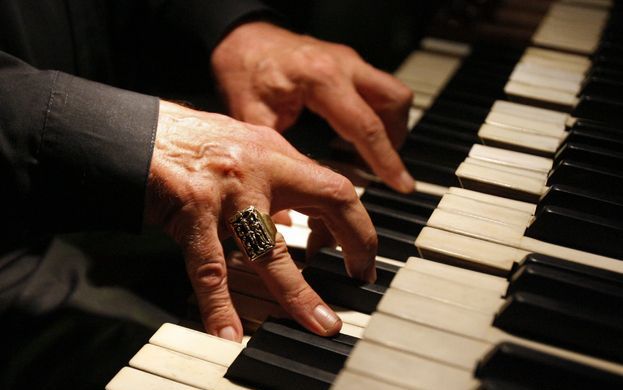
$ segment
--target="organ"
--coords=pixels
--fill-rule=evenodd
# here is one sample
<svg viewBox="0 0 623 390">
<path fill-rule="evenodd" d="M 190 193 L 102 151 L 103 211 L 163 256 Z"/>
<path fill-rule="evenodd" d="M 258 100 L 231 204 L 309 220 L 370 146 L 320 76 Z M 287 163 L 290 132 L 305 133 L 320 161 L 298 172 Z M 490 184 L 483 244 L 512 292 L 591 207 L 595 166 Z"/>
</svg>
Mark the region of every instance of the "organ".
<svg viewBox="0 0 623 390">
<path fill-rule="evenodd" d="M 361 189 L 361 198 L 379 232 L 378 281 L 363 285 L 348 279 L 338 250 L 322 249 L 302 271 L 309 283 L 340 315 L 344 323 L 341 335 L 327 339 L 310 334 L 288 320 L 257 277 L 244 264 L 231 261 L 229 275 L 232 298 L 252 335 L 241 345 L 176 325 L 166 323 L 108 385 L 106 389 L 237 389 L 241 388 L 436 389 L 623 388 L 623 176 L 621 66 L 623 55 L 621 5 L 604 0 L 571 0 L 550 3 L 527 47 L 461 43 L 435 38 L 423 39 L 420 49 L 409 56 L 395 74 L 415 91 L 410 123 L 411 132 L 400 154 L 418 182 L 415 194 L 400 195 L 377 183 Z M 304 247 L 307 230 L 304 216 L 293 214 L 293 227 L 278 227 L 291 247 Z"/>
</svg>

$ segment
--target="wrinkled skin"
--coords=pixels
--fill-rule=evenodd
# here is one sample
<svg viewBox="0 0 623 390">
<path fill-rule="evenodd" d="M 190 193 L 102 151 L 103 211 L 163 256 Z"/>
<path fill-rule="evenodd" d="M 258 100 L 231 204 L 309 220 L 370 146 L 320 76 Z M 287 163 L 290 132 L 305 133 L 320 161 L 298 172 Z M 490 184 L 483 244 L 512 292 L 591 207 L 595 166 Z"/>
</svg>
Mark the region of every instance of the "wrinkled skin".
<svg viewBox="0 0 623 390">
<path fill-rule="evenodd" d="M 283 131 L 295 122 L 304 106 L 325 118 L 344 139 L 352 143 L 378 176 L 390 186 L 401 192 L 412 192 L 416 185 L 406 170 L 394 148 L 403 142 L 407 133 L 407 117 L 412 98 L 410 89 L 390 75 L 376 69 L 362 60 L 353 49 L 290 32 L 265 22 L 252 22 L 240 26 L 225 37 L 212 54 L 213 71 L 233 117 L 249 123 L 268 126 Z"/>
<path fill-rule="evenodd" d="M 225 116 L 196 111 L 161 100 L 159 121 L 147 188 L 146 221 L 163 227 L 184 250 L 188 274 L 197 297 L 204 325 L 208 332 L 228 339 L 240 341 L 243 334 L 240 321 L 231 302 L 227 286 L 227 269 L 220 240 L 230 234 L 225 221 L 237 211 L 253 205 L 262 211 L 274 214 L 283 209 L 296 209 L 310 216 L 313 231 L 310 241 L 339 243 L 344 251 L 347 270 L 354 277 L 368 281 L 375 280 L 374 256 L 376 252 L 377 240 L 373 225 L 360 202 L 350 181 L 338 174 L 315 163 L 299 153 L 277 132 L 270 128 L 246 124 Z M 259 261 L 249 263 L 265 283 L 268 289 L 291 316 L 313 332 L 322 335 L 336 334 L 341 327 L 341 321 L 303 279 L 288 253 L 283 237 L 278 233 L 276 248 Z"/>
</svg>

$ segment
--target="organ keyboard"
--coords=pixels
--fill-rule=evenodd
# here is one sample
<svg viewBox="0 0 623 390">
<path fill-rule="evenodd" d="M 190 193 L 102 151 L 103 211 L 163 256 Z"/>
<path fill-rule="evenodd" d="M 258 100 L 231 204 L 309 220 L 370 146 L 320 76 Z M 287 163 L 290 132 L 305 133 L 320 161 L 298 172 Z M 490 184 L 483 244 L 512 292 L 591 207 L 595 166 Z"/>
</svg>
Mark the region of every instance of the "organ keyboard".
<svg viewBox="0 0 623 390">
<path fill-rule="evenodd" d="M 110 390 L 151 389 L 333 388 L 337 389 L 544 388 L 623 388 L 623 380 L 623 215 L 621 114 L 621 47 L 620 5 L 603 0 L 570 0 L 553 3 L 532 38 L 533 45 L 523 50 L 425 39 L 395 74 L 415 91 L 410 121 L 412 130 L 400 154 L 417 180 L 418 192 L 408 195 L 398 194 L 376 183 L 361 191 L 361 199 L 379 232 L 378 281 L 363 285 L 348 279 L 338 250 L 322 249 L 302 271 L 309 283 L 338 312 L 344 323 L 341 335 L 327 340 L 308 333 L 289 321 L 254 273 L 234 258 L 228 263 L 231 294 L 239 313 L 255 334 L 242 345 L 166 323 L 106 387 Z M 304 247 L 308 232 L 305 217 L 293 213 L 293 226 L 280 228 L 290 246 Z"/>
</svg>

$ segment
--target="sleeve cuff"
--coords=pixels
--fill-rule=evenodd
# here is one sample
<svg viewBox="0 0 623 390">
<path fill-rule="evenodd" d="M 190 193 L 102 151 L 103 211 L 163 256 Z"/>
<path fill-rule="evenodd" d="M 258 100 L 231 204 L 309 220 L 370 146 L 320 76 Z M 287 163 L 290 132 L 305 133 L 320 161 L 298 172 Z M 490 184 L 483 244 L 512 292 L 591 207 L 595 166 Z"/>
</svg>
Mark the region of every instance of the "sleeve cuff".
<svg viewBox="0 0 623 390">
<path fill-rule="evenodd" d="M 59 72 L 52 89 L 45 119 L 33 182 L 40 187 L 34 192 L 38 198 L 32 202 L 35 220 L 45 220 L 44 229 L 49 231 L 96 230 L 120 229 L 138 232 L 142 228 L 145 191 L 157 126 L 159 103 L 157 98 L 122 90 L 75 77 Z"/>
</svg>

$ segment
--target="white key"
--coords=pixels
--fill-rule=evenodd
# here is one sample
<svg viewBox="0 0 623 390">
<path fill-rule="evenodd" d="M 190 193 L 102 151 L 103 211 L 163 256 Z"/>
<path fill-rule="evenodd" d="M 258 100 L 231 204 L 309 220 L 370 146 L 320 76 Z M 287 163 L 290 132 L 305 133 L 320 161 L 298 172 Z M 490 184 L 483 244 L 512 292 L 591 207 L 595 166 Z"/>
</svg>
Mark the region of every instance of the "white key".
<svg viewBox="0 0 623 390">
<path fill-rule="evenodd" d="M 289 226 L 277 224 L 276 226 L 278 232 L 282 234 L 287 245 L 291 247 L 303 249 L 307 247 L 307 241 L 310 231 L 309 227 L 297 225 Z"/>
<path fill-rule="evenodd" d="M 436 208 L 460 214 L 463 214 L 484 219 L 512 225 L 524 227 L 528 226 L 532 219 L 532 214 L 501 206 L 455 195 L 449 193 L 444 195 L 438 204 Z"/>
<path fill-rule="evenodd" d="M 364 332 L 364 328 L 351 324 L 347 323 L 344 322 L 340 331 L 340 333 L 353 337 L 357 338 L 361 338 Z"/>
<path fill-rule="evenodd" d="M 497 194 L 511 197 L 515 199 L 526 200 L 536 203 L 541 195 L 547 189 L 542 179 L 540 179 L 518 175 L 515 173 L 471 163 L 465 162 L 460 164 L 455 173 L 464 188 L 473 189 L 477 189 L 488 188 L 487 192 L 493 192 Z"/>
<path fill-rule="evenodd" d="M 233 362 L 243 348 L 242 344 L 235 342 L 219 338 L 211 335 L 165 322 L 159 329 L 150 339 L 150 343 L 165 348 L 211 362 L 227 367 Z"/>
<path fill-rule="evenodd" d="M 424 37 L 420 42 L 420 47 L 424 50 L 446 54 L 459 57 L 464 57 L 468 56 L 471 52 L 471 47 L 467 44 L 431 37 Z"/>
<path fill-rule="evenodd" d="M 469 190 L 458 187 L 452 187 L 448 189 L 447 193 L 462 197 L 476 200 L 480 202 L 504 207 L 533 215 L 535 212 L 537 206 L 532 203 L 524 202 L 497 196 Z"/>
<path fill-rule="evenodd" d="M 528 133 L 539 134 L 545 136 L 549 136 L 554 138 L 561 139 L 567 134 L 565 126 L 566 122 L 561 125 L 540 120 L 540 118 L 527 118 L 501 112 L 490 111 L 485 120 L 487 124 L 509 128 Z"/>
<path fill-rule="evenodd" d="M 508 173 L 524 178 L 530 178 L 539 180 L 541 183 L 545 184 L 547 180 L 547 174 L 543 172 L 536 171 L 515 166 L 511 166 L 494 162 L 479 159 L 467 156 L 464 161 L 465 163 Z"/>
<path fill-rule="evenodd" d="M 558 128 L 563 128 L 567 122 L 569 114 L 562 112 L 535 107 L 528 105 L 505 101 L 498 100 L 493 105 L 490 112 L 493 113 L 504 114 L 515 117 L 526 119 L 532 119 L 544 123 L 554 125 Z"/>
<path fill-rule="evenodd" d="M 502 149 L 483 145 L 475 144 L 470 150 L 469 157 L 502 165 L 513 167 L 518 167 L 524 169 L 545 173 L 549 172 L 552 168 L 553 163 L 552 159 Z"/>
<path fill-rule="evenodd" d="M 515 66 L 514 70 L 531 74 L 536 74 L 541 76 L 550 77 L 557 80 L 563 80 L 573 83 L 570 85 L 575 85 L 579 86 L 584 80 L 584 72 L 573 71 L 562 69 L 557 69 L 539 64 L 529 61 L 524 62 L 520 60 L 520 62 Z"/>
<path fill-rule="evenodd" d="M 494 344 L 505 341 L 514 342 L 535 349 L 621 374 L 623 370 L 623 365 L 592 357 L 514 336 L 508 334 L 502 330 L 492 326 L 493 316 L 478 312 L 455 305 L 399 290 L 389 289 L 383 297 L 378 306 L 377 311 L 409 321 L 459 335 Z"/>
<path fill-rule="evenodd" d="M 581 86 L 579 82 L 575 81 L 570 81 L 563 79 L 552 77 L 549 75 L 529 71 L 520 65 L 517 65 L 511 74 L 509 80 L 512 81 L 538 87 L 541 88 L 570 93 L 576 95 L 579 91 Z"/>
<path fill-rule="evenodd" d="M 407 123 L 407 127 L 409 131 L 415 127 L 420 120 L 424 114 L 424 110 L 418 109 L 414 107 L 410 107 L 409 112 L 409 114 Z"/>
<path fill-rule="evenodd" d="M 405 269 L 410 269 L 414 270 L 458 283 L 483 288 L 491 291 L 499 296 L 503 295 L 507 289 L 508 283 L 504 278 L 445 264 L 411 256 L 405 264 Z"/>
<path fill-rule="evenodd" d="M 416 51 L 409 55 L 394 74 L 398 78 L 402 80 L 424 81 L 437 86 L 441 89 L 452 76 L 460 64 L 460 59 L 451 56 L 421 51 Z"/>
<path fill-rule="evenodd" d="M 427 222 L 428 226 L 453 232 L 488 241 L 521 249 L 530 252 L 534 252 L 565 259 L 575 262 L 609 270 L 623 274 L 623 262 L 619 260 L 540 241 L 529 237 L 524 237 L 524 229 L 485 220 L 445 211 L 437 208 Z"/>
<path fill-rule="evenodd" d="M 362 340 L 356 344 L 346 364 L 348 370 L 366 375 L 388 383 L 413 389 L 465 389 L 473 387 L 478 382 L 472 378 L 471 372 L 442 364 L 414 355 L 399 351 Z"/>
<path fill-rule="evenodd" d="M 468 370 L 473 370 L 477 361 L 491 348 L 492 344 L 486 341 L 478 340 L 451 333 L 436 328 L 377 312 L 372 315 L 370 323 L 364 334 L 364 339 L 394 349 L 413 354 Z"/>
<path fill-rule="evenodd" d="M 128 367 L 123 367 L 106 386 L 106 390 L 135 390 L 139 389 L 162 390 L 199 390 L 195 387 L 193 387 L 176 382 L 151 374 Z"/>
<path fill-rule="evenodd" d="M 270 316 L 281 318 L 285 318 L 289 317 L 283 308 L 273 300 L 267 300 L 259 299 L 250 295 L 242 294 L 235 291 L 230 291 L 230 295 L 237 312 L 241 319 L 259 324 L 266 320 Z"/>
<path fill-rule="evenodd" d="M 377 380 L 360 373 L 352 372 L 347 369 L 342 369 L 331 387 L 332 390 L 356 390 L 367 389 L 390 390 L 400 390 L 405 388 L 390 384 L 386 382 Z"/>
<path fill-rule="evenodd" d="M 494 313 L 504 302 L 499 295 L 489 290 L 457 283 L 448 280 L 406 269 L 401 269 L 392 280 L 391 289 L 397 289 L 428 297 L 445 302 L 450 302 L 459 306 L 484 313 Z"/>
<path fill-rule="evenodd" d="M 230 291 L 232 291 L 243 294 L 251 295 L 257 298 L 269 301 L 274 301 L 274 298 L 258 275 L 230 268 L 228 271 L 228 287 Z"/>
<path fill-rule="evenodd" d="M 227 371 L 227 367 L 216 364 L 184 354 L 166 349 L 155 345 L 147 344 L 140 349 L 137 353 L 130 361 L 130 366 L 174 381 L 206 390 L 215 390 Z"/>
<path fill-rule="evenodd" d="M 554 66 L 559 68 L 564 67 L 567 69 L 575 69 L 581 73 L 585 73 L 592 65 L 591 61 L 587 56 L 562 52 L 554 50 L 545 49 L 537 47 L 528 47 L 522 57 L 521 61 L 527 62 L 539 59 L 551 61 L 551 63 L 556 64 Z"/>
<path fill-rule="evenodd" d="M 531 133 L 515 129 L 488 124 L 484 124 L 479 128 L 478 136 L 487 144 L 502 145 L 510 149 L 529 152 L 529 153 L 547 156 L 553 155 L 556 151 L 561 143 L 561 139 L 554 137 Z"/>
<path fill-rule="evenodd" d="M 548 103 L 556 106 L 557 109 L 571 110 L 577 104 L 578 100 L 575 94 L 570 92 L 550 89 L 511 80 L 504 86 L 504 92 L 510 96 L 515 96 L 524 99 L 528 99 L 531 101 Z"/>
<path fill-rule="evenodd" d="M 422 257 L 432 259 L 441 259 L 445 262 L 449 262 L 499 275 L 504 275 L 510 271 L 514 263 L 520 261 L 530 252 L 520 249 L 474 238 L 460 234 L 429 227 L 424 227 L 416 240 L 416 245 Z"/>
</svg>

